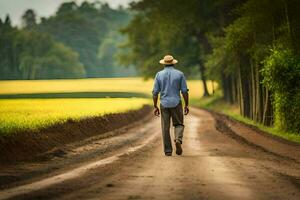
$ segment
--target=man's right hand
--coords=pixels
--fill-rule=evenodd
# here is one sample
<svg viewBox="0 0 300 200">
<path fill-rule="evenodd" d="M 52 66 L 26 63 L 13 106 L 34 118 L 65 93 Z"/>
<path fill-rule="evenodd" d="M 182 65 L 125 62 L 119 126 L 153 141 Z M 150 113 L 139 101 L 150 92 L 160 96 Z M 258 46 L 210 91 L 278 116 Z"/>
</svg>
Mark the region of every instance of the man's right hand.
<svg viewBox="0 0 300 200">
<path fill-rule="evenodd" d="M 189 108 L 190 107 L 186 106 L 184 108 L 184 115 L 187 115 L 189 112 Z"/>
<path fill-rule="evenodd" d="M 158 107 L 155 107 L 154 111 L 154 115 L 159 117 L 160 115 L 160 111 Z"/>
</svg>

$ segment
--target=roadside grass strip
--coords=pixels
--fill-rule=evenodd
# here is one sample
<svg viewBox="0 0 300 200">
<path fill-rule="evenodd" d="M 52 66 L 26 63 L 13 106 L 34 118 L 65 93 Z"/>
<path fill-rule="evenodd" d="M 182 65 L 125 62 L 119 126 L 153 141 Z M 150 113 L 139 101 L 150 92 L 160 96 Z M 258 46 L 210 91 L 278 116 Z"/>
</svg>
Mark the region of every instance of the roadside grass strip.
<svg viewBox="0 0 300 200">
<path fill-rule="evenodd" d="M 256 122 L 248 118 L 241 116 L 239 111 L 239 107 L 236 105 L 232 105 L 222 100 L 222 96 L 219 90 L 214 96 L 206 97 L 199 99 L 194 99 L 196 98 L 191 99 L 191 105 L 201 108 L 203 108 L 217 112 L 227 115 L 233 118 L 234 119 L 244 123 L 250 125 L 254 126 L 263 131 L 287 140 L 295 142 L 300 143 L 300 134 L 293 133 L 280 130 L 279 130 L 275 127 L 269 127 L 262 124 Z"/>
</svg>

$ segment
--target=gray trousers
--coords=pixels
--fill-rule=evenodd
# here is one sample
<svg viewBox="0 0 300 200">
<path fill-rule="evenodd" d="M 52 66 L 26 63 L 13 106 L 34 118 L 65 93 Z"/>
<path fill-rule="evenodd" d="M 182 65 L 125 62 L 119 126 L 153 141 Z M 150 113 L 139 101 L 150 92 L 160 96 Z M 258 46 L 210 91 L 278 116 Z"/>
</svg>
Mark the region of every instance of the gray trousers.
<svg viewBox="0 0 300 200">
<path fill-rule="evenodd" d="M 162 134 L 164 150 L 165 153 L 171 153 L 172 151 L 172 144 L 170 134 L 170 121 L 172 118 L 172 122 L 174 127 L 175 138 L 175 142 L 178 141 L 182 143 L 183 133 L 184 129 L 183 118 L 183 112 L 182 103 L 180 102 L 176 107 L 172 108 L 166 108 L 161 105 L 160 106 L 161 114 Z"/>
</svg>

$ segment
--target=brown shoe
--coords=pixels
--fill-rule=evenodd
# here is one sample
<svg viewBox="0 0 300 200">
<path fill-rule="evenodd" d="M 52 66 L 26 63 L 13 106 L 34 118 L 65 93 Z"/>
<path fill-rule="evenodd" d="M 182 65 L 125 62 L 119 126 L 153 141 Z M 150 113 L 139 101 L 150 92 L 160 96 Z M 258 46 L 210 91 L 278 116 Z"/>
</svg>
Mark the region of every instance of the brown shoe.
<svg viewBox="0 0 300 200">
<path fill-rule="evenodd" d="M 181 155 L 182 154 L 182 150 L 181 143 L 180 141 L 176 141 L 175 146 L 176 144 L 176 153 L 177 155 Z"/>
<path fill-rule="evenodd" d="M 172 153 L 171 152 L 167 152 L 166 151 L 165 156 L 172 156 Z"/>
</svg>

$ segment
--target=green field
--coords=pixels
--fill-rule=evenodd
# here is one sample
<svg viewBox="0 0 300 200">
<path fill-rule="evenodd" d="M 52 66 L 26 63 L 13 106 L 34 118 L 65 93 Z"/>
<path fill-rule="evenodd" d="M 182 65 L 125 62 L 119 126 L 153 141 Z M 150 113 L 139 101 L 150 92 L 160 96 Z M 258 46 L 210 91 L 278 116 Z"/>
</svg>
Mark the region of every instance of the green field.
<svg viewBox="0 0 300 200">
<path fill-rule="evenodd" d="M 146 81 L 141 78 L 114 78 L 112 79 L 89 79 L 67 80 L 47 80 L 25 81 L 0 81 L 0 133 L 3 135 L 8 135 L 17 131 L 28 130 L 33 130 L 59 123 L 62 123 L 69 119 L 78 120 L 84 118 L 96 116 L 101 116 L 105 114 L 125 112 L 129 110 L 136 110 L 147 104 L 152 104 L 150 100 L 153 80 Z M 197 80 L 188 81 L 191 98 L 200 98 L 203 92 L 201 82 Z M 208 83 L 210 87 L 211 89 L 211 83 Z"/>
<path fill-rule="evenodd" d="M 99 79 L 95 78 L 96 79 L 85 79 L 57 80 L 53 80 L 13 81 L 0 81 L 0 98 L 7 98 L 7 95 L 24 94 L 37 94 L 44 95 L 42 94 L 65 93 L 134 93 L 132 94 L 140 93 L 144 94 L 151 95 L 152 88 L 153 84 L 153 80 L 145 80 L 141 78 L 103 78 Z M 200 98 L 203 93 L 203 89 L 202 84 L 200 80 L 188 80 L 188 86 L 190 90 L 190 94 L 191 98 Z M 212 89 L 212 83 L 208 80 L 208 85 L 210 92 Z"/>
</svg>

